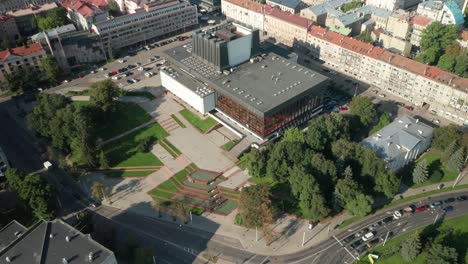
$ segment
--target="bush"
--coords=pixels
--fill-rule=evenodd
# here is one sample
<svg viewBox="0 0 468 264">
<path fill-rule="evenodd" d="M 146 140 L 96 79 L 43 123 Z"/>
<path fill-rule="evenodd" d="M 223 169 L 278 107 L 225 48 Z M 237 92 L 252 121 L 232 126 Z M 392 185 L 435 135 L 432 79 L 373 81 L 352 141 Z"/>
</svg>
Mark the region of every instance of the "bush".
<svg viewBox="0 0 468 264">
<path fill-rule="evenodd" d="M 430 177 L 430 179 L 429 179 L 431 183 L 439 183 L 441 180 L 443 176 L 443 173 L 439 170 L 435 170 L 437 171 L 434 171 Z"/>
<path fill-rule="evenodd" d="M 148 152 L 150 151 L 154 141 L 156 140 L 152 137 L 147 137 L 140 141 L 138 147 L 138 151 L 143 152 Z"/>
<path fill-rule="evenodd" d="M 241 215 L 238 213 L 235 217 L 235 224 L 242 226 L 244 222 L 244 221 Z"/>
<path fill-rule="evenodd" d="M 384 246 L 381 252 L 381 253 L 380 257 L 385 258 L 383 259 L 388 258 L 394 255 L 400 251 L 400 246 L 398 245 L 389 245 L 385 247 Z"/>
</svg>

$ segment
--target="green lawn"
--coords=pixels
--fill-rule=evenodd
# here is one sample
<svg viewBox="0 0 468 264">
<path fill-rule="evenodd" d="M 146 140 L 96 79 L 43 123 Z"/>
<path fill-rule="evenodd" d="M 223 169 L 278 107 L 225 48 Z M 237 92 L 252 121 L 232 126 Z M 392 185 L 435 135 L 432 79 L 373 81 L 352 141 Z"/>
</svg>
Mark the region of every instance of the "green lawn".
<svg viewBox="0 0 468 264">
<path fill-rule="evenodd" d="M 162 139 L 164 140 L 159 141 L 160 145 L 168 152 L 169 152 L 169 154 L 175 158 L 181 155 L 181 152 L 172 144 L 166 139 Z"/>
<path fill-rule="evenodd" d="M 354 216 L 344 221 L 340 224 L 338 228 L 341 229 L 342 229 L 357 221 L 361 220 L 364 217 Z"/>
<path fill-rule="evenodd" d="M 235 140 L 232 140 L 223 145 L 222 148 L 227 151 L 231 150 L 237 143 L 240 140 L 236 139 L 233 139 Z"/>
<path fill-rule="evenodd" d="M 173 192 L 177 192 L 178 190 L 177 188 L 171 180 L 169 179 L 157 186 L 157 188 L 161 189 L 162 190 Z"/>
<path fill-rule="evenodd" d="M 188 172 L 186 169 L 183 170 L 177 173 L 172 177 L 174 177 L 178 180 L 182 182 L 183 181 L 187 178 Z"/>
<path fill-rule="evenodd" d="M 190 123 L 199 130 L 204 133 L 206 132 L 212 127 L 216 124 L 216 121 L 210 117 L 208 117 L 204 119 L 202 119 L 197 115 L 192 112 L 188 109 L 184 109 L 180 111 L 180 114 Z"/>
<path fill-rule="evenodd" d="M 66 92 L 66 95 L 73 96 L 89 96 L 90 94 L 90 89 L 85 89 L 87 90 L 77 91 L 70 91 Z"/>
<path fill-rule="evenodd" d="M 164 191 L 157 188 L 155 188 L 150 191 L 147 193 L 156 198 L 158 197 L 163 198 L 167 198 L 169 199 L 173 197 L 174 195 L 170 193 L 164 192 Z"/>
<path fill-rule="evenodd" d="M 109 115 L 106 119 L 109 123 L 104 126 L 98 128 L 97 135 L 104 140 L 108 139 L 123 133 L 151 120 L 152 118 L 145 110 L 140 107 L 136 104 L 132 103 L 127 103 L 119 102 L 115 111 Z"/>
<path fill-rule="evenodd" d="M 450 246 L 456 248 L 458 253 L 464 253 L 468 247 L 468 239 L 465 238 L 468 236 L 468 215 L 463 216 L 447 220 L 444 221 L 438 229 L 450 227 L 454 229 L 457 235 L 450 242 Z M 424 229 L 424 227 L 404 234 L 393 239 L 386 243 L 385 247 L 398 246 L 401 242 L 405 240 L 414 233 L 419 232 Z M 409 263 L 404 261 L 401 257 L 399 253 L 398 253 L 384 259 L 380 257 L 376 263 L 377 264 L 384 264 L 405 263 Z M 423 251 L 415 260 L 410 263 L 414 264 L 425 264 L 425 254 Z M 384 248 L 383 246 L 379 246 L 370 251 L 374 254 L 380 255 Z M 368 259 L 363 257 L 361 261 L 357 262 L 361 264 L 370 263 Z M 468 263 L 468 254 L 465 254 L 465 263 Z"/>
<path fill-rule="evenodd" d="M 175 115 L 173 113 L 171 116 L 181 128 L 186 128 L 185 124 Z"/>
<path fill-rule="evenodd" d="M 222 213 L 227 214 L 231 213 L 233 210 L 237 208 L 238 204 L 237 202 L 231 200 L 227 200 L 224 202 L 216 208 L 214 209 L 217 211 Z"/>
<path fill-rule="evenodd" d="M 80 107 L 89 105 L 92 103 L 89 101 L 73 101 L 73 105 L 76 107 Z"/>
<path fill-rule="evenodd" d="M 153 170 L 150 170 L 146 171 L 105 171 L 104 174 L 109 177 L 145 177 L 149 175 L 155 171 Z"/>
<path fill-rule="evenodd" d="M 151 136 L 159 140 L 169 135 L 159 124 L 156 123 L 138 130 L 132 133 L 114 141 L 108 143 L 103 146 L 109 161 L 110 166 L 114 167 L 135 166 L 158 166 L 162 165 L 160 160 L 150 152 L 145 153 L 138 151 L 138 145 L 141 140 Z"/>
</svg>

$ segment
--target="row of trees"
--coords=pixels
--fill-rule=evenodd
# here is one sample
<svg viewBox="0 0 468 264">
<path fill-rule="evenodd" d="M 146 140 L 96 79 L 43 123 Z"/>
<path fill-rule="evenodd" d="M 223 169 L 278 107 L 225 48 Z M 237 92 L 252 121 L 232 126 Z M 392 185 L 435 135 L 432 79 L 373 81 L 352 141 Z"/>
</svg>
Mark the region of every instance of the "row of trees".
<svg viewBox="0 0 468 264">
<path fill-rule="evenodd" d="M 0 86 L 2 90 L 7 90 L 13 92 L 23 92 L 34 91 L 38 87 L 40 83 L 45 81 L 51 83 L 55 83 L 59 77 L 61 73 L 60 69 L 57 64 L 55 58 L 49 56 L 41 59 L 41 70 L 37 70 L 36 68 L 29 66 L 23 65 L 20 69 L 20 67 L 15 68 L 11 73 L 4 73 L 4 79 L 1 86 Z"/>
<path fill-rule="evenodd" d="M 458 28 L 454 25 L 444 25 L 439 22 L 434 22 L 423 31 L 421 38 L 421 54 L 416 59 L 424 63 L 437 66 L 447 71 L 455 73 L 463 77 L 468 77 L 467 69 L 468 65 L 468 52 L 466 49 L 462 49 L 456 40 L 458 37 Z"/>
<path fill-rule="evenodd" d="M 8 169 L 5 175 L 8 186 L 18 194 L 18 197 L 28 204 L 35 217 L 48 220 L 52 219 L 54 215 L 54 206 L 52 202 L 52 187 L 42 179 L 40 175 L 27 175 L 27 173 L 18 169 Z"/>
<path fill-rule="evenodd" d="M 333 211 L 337 211 L 346 208 L 351 214 L 363 216 L 370 212 L 373 201 L 372 196 L 382 194 L 388 197 L 393 197 L 398 189 L 398 180 L 394 173 L 387 169 L 385 162 L 378 158 L 374 151 L 355 142 L 350 141 L 350 122 L 359 122 L 357 127 L 368 126 L 375 118 L 376 112 L 369 99 L 357 97 L 351 102 L 350 117 L 336 114 L 322 115 L 311 120 L 306 133 L 294 128 L 286 131 L 282 141 L 268 146 L 263 150 L 253 149 L 241 158 L 252 177 L 269 177 L 279 184 L 286 186 L 289 193 L 276 193 L 272 190 L 273 199 L 288 200 L 295 206 L 299 208 L 302 216 L 311 219 L 320 220 L 326 217 Z M 244 218 L 244 222 L 248 222 L 247 210 L 239 210 Z M 240 208 L 250 208 L 242 205 L 242 200 Z M 252 216 L 259 215 L 255 212 Z"/>
<path fill-rule="evenodd" d="M 65 25 L 69 23 L 69 20 L 67 16 L 67 12 L 65 8 L 61 7 L 58 7 L 53 9 L 48 12 L 47 16 L 44 17 L 38 16 L 36 18 L 37 25 L 40 31 L 43 31 L 51 29 Z"/>
<path fill-rule="evenodd" d="M 109 113 L 115 110 L 116 104 L 114 98 L 118 96 L 119 90 L 117 86 L 110 80 L 106 80 L 95 83 L 91 86 L 91 94 L 90 96 L 92 104 L 78 107 L 71 103 L 65 96 L 57 94 L 40 94 L 37 101 L 37 105 L 28 117 L 28 122 L 29 126 L 37 131 L 41 135 L 50 139 L 53 146 L 67 153 L 72 153 L 77 162 L 86 166 L 93 167 L 98 165 L 98 159 L 102 166 L 107 166 L 107 161 L 103 152 L 97 149 L 97 142 L 96 127 L 100 124 L 105 124 Z"/>
</svg>

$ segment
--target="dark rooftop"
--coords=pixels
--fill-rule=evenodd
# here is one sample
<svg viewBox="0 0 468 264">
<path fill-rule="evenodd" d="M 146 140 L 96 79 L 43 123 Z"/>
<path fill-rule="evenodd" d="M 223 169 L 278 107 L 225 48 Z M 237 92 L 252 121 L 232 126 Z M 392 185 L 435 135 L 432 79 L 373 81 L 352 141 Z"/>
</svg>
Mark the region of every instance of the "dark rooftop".
<svg viewBox="0 0 468 264">
<path fill-rule="evenodd" d="M 10 264 L 36 263 L 53 264 L 61 263 L 84 264 L 90 263 L 89 259 L 91 254 L 93 259 L 92 262 L 96 264 L 103 263 L 109 264 L 116 263 L 114 253 L 93 240 L 89 235 L 85 235 L 78 231 L 73 227 L 60 220 L 54 220 L 49 222 L 41 221 L 33 226 L 6 248 L 0 251 L 0 264 L 7 264 L 7 256 L 10 260 Z"/>
<path fill-rule="evenodd" d="M 18 238 L 26 232 L 27 228 L 22 225 L 21 224 L 14 220 L 8 224 L 1 229 L 0 230 L 0 252 Z"/>
<path fill-rule="evenodd" d="M 219 72 L 190 55 L 190 46 L 180 46 L 166 51 L 170 61 L 175 62 L 178 67 L 184 68 L 193 75 L 209 83 L 212 88 L 220 93 L 225 94 L 234 99 L 248 109 L 260 116 L 267 115 L 271 111 L 301 97 L 301 95 L 312 94 L 322 95 L 322 89 L 315 89 L 321 84 L 328 80 L 326 76 L 292 62 L 272 52 L 264 53 L 262 57 L 258 56 L 255 63 L 247 62 L 234 68 L 233 72 L 228 75 Z"/>
</svg>

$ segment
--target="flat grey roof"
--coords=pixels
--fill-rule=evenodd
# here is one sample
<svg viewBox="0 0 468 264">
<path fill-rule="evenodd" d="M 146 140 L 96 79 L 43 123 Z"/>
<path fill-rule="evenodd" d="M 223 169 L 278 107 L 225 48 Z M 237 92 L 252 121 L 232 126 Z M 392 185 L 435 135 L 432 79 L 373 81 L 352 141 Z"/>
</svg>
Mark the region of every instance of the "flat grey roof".
<svg viewBox="0 0 468 264">
<path fill-rule="evenodd" d="M 197 94 L 198 96 L 203 97 L 213 93 L 213 90 L 212 90 L 206 85 L 195 78 L 194 77 L 194 76 L 187 72 L 183 70 L 176 67 L 167 67 L 163 69 L 162 68 L 161 72 L 164 72 L 177 81 Z"/>
<path fill-rule="evenodd" d="M 0 252 L 14 241 L 20 236 L 24 234 L 26 231 L 28 229 L 16 221 L 14 220 L 8 224 L 1 229 L 0 230 Z"/>
<path fill-rule="evenodd" d="M 62 258 L 67 258 L 69 263 L 80 264 L 86 264 L 90 263 L 88 259 L 89 252 L 93 253 L 93 263 L 117 263 L 110 260 L 115 259 L 113 252 L 96 242 L 88 235 L 84 235 L 71 226 L 60 220 L 54 220 L 49 222 L 41 221 L 32 227 L 19 238 L 15 240 L 12 244 L 0 252 L 0 264 L 7 264 L 6 259 L 7 256 L 13 259 L 12 263 L 63 263 Z M 70 236 L 70 242 L 65 241 L 66 236 Z"/>
<path fill-rule="evenodd" d="M 292 62 L 272 52 L 266 53 L 262 60 L 254 63 L 246 62 L 236 67 L 234 71 L 228 75 L 218 72 L 201 61 L 191 56 L 189 47 L 180 46 L 175 48 L 165 51 L 171 61 L 175 62 L 178 67 L 185 68 L 193 75 L 209 83 L 211 87 L 219 93 L 227 95 L 251 111 L 261 116 L 267 115 L 271 111 L 300 98 L 303 95 L 315 94 L 318 96 L 322 96 L 322 89 L 318 88 L 329 79 L 326 76 Z"/>
<path fill-rule="evenodd" d="M 301 2 L 301 0 L 268 0 L 279 5 L 285 6 L 294 9 L 296 9 Z"/>
</svg>

